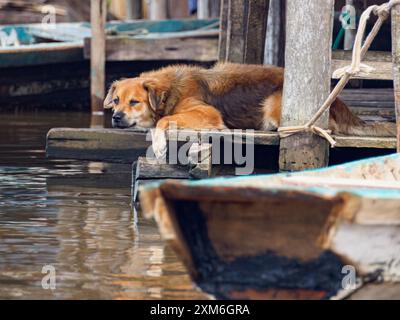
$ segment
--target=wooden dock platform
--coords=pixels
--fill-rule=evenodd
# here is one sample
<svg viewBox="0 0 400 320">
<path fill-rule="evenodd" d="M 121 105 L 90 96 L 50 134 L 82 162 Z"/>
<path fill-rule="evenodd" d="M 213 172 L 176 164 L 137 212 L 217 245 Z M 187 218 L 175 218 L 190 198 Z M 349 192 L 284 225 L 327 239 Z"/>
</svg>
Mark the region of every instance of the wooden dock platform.
<svg viewBox="0 0 400 320">
<path fill-rule="evenodd" d="M 74 159 L 98 161 L 127 163 L 131 164 L 138 159 L 138 157 L 146 155 L 146 150 L 151 146 L 151 142 L 146 140 L 146 132 L 139 130 L 124 130 L 102 129 L 83 129 L 61 128 L 57 128 L 49 131 L 47 136 L 46 153 L 49 158 L 57 158 Z"/>
</svg>

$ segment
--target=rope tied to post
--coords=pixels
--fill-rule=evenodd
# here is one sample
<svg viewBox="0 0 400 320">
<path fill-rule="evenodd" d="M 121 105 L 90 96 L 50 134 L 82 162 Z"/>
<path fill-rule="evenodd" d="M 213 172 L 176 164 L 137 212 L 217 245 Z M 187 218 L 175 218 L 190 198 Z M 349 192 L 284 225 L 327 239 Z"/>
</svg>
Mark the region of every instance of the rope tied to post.
<svg viewBox="0 0 400 320">
<path fill-rule="evenodd" d="M 320 136 L 328 141 L 332 147 L 335 147 L 336 143 L 330 130 L 324 129 L 315 124 L 330 107 L 342 91 L 352 77 L 354 77 L 362 73 L 369 73 L 375 69 L 365 64 L 361 63 L 366 54 L 381 28 L 385 20 L 389 18 L 393 6 L 400 5 L 400 0 L 392 0 L 381 5 L 374 5 L 367 8 L 363 13 L 360 19 L 353 50 L 352 61 L 351 65 L 336 70 L 333 74 L 335 78 L 341 78 L 326 100 L 310 121 L 301 126 L 293 126 L 281 127 L 278 129 L 281 139 L 302 132 L 310 132 Z M 363 44 L 363 41 L 368 20 L 370 19 L 372 13 L 379 17 L 378 18 L 373 28 Z"/>
</svg>

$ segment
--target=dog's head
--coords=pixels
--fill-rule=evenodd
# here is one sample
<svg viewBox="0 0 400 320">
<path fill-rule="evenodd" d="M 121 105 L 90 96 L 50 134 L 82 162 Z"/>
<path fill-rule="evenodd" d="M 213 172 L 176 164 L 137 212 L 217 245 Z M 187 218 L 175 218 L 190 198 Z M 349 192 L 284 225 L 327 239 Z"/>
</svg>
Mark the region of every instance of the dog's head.
<svg viewBox="0 0 400 320">
<path fill-rule="evenodd" d="M 170 111 L 169 107 L 171 104 L 169 88 L 154 79 L 138 78 L 126 79 L 114 82 L 111 87 L 104 102 L 104 109 L 114 109 L 112 124 L 114 128 L 129 128 L 133 127 L 148 128 L 154 127 L 159 119 Z"/>
</svg>

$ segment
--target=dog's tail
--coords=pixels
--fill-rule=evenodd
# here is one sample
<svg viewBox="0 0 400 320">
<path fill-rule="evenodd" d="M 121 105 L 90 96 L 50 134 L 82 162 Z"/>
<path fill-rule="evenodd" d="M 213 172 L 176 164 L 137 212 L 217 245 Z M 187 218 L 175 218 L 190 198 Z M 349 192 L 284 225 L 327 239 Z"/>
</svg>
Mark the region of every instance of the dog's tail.
<svg viewBox="0 0 400 320">
<path fill-rule="evenodd" d="M 333 133 L 337 134 L 359 136 L 367 136 L 390 137 L 395 137 L 397 134 L 397 128 L 395 123 L 391 123 L 387 122 L 383 123 L 368 123 L 364 121 L 352 113 L 346 104 L 339 99 L 337 99 L 332 105 L 330 111 L 330 122 L 329 126 Z"/>
</svg>

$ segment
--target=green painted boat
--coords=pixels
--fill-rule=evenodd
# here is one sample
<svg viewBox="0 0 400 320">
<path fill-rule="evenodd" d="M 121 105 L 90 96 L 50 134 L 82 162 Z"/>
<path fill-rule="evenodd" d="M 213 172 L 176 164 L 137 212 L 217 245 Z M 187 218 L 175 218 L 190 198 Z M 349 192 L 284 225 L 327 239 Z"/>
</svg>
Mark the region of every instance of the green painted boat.
<svg viewBox="0 0 400 320">
<path fill-rule="evenodd" d="M 83 52 L 84 44 L 84 38 L 91 38 L 91 30 L 90 23 L 60 23 L 52 25 L 44 24 L 32 24 L 10 25 L 0 26 L 0 68 L 30 66 L 81 61 L 85 60 Z M 213 30 L 218 30 L 218 20 L 212 19 L 207 20 L 179 20 L 149 21 L 143 20 L 122 22 L 118 21 L 108 22 L 106 28 L 107 32 L 110 37 L 125 37 L 142 39 L 165 38 L 171 37 L 201 30 L 208 32 L 214 36 Z"/>
<path fill-rule="evenodd" d="M 400 154 L 394 154 L 323 169 L 294 173 L 231 178 L 222 178 L 189 182 L 168 182 L 143 186 L 140 191 L 140 203 L 145 216 L 156 220 L 162 235 L 175 250 L 184 263 L 195 284 L 204 291 L 219 299 L 399 299 L 400 293 Z"/>
</svg>

